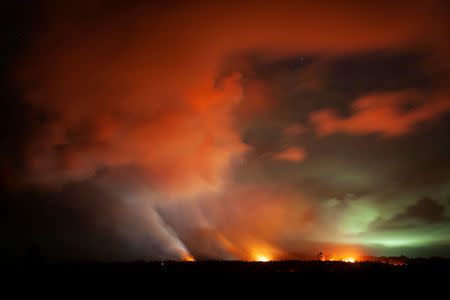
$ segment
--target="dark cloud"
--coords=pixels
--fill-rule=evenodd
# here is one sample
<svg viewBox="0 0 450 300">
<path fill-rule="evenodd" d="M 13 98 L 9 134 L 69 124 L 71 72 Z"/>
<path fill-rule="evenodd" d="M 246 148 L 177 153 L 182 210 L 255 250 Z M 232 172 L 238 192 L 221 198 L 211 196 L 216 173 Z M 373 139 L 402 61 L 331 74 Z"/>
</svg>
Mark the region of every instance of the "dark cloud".
<svg viewBox="0 0 450 300">
<path fill-rule="evenodd" d="M 375 230 L 388 230 L 422 226 L 427 224 L 443 222 L 449 222 L 450 219 L 444 215 L 445 210 L 445 206 L 430 198 L 426 197 L 420 200 L 416 203 L 408 207 L 402 212 L 387 220 L 377 219 L 372 225 Z"/>
</svg>

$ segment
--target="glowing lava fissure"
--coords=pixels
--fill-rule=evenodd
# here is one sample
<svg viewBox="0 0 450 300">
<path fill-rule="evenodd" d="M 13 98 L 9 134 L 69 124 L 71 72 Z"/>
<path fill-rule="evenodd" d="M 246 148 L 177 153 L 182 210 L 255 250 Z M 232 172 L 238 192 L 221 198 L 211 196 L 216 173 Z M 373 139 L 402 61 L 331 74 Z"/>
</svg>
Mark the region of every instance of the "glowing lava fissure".
<svg viewBox="0 0 450 300">
<path fill-rule="evenodd" d="M 267 256 L 263 255 L 262 255 L 257 255 L 255 258 L 256 261 L 259 262 L 268 262 L 272 260 Z"/>
<path fill-rule="evenodd" d="M 185 254 L 183 258 L 184 261 L 189 262 L 194 262 L 195 260 L 195 259 L 192 255 L 188 254 Z"/>
</svg>

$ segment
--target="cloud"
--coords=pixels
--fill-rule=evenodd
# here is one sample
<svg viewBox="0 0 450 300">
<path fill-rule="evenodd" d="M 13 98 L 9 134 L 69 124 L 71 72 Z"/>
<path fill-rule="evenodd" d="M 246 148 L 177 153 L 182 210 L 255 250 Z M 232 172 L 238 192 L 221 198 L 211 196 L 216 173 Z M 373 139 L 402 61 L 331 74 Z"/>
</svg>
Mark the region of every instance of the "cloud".
<svg viewBox="0 0 450 300">
<path fill-rule="evenodd" d="M 340 118 L 333 110 L 327 109 L 320 110 L 310 114 L 310 122 L 316 126 L 317 133 L 322 136 L 341 132 L 356 135 L 362 135 L 376 133 L 386 136 L 397 136 L 406 134 L 412 131 L 417 124 L 429 120 L 449 111 L 450 111 L 450 99 L 446 93 L 426 94 L 410 91 L 402 91 L 398 92 L 393 92 L 375 93 L 361 97 L 353 102 L 351 106 L 352 110 L 352 114 L 347 118 Z"/>
<path fill-rule="evenodd" d="M 180 205 L 177 210 L 167 207 L 165 211 L 165 218 L 171 224 L 191 253 L 203 258 L 254 259 L 254 252 L 264 249 L 277 257 L 287 251 L 283 242 L 285 236 L 309 236 L 317 221 L 315 210 L 313 206 L 287 187 L 262 187 L 258 185 L 233 185 L 220 195 L 198 202 L 194 205 L 185 203 Z"/>
<path fill-rule="evenodd" d="M 247 116 L 267 105 L 257 83 L 244 92 L 237 64 L 226 67 L 233 71 L 225 76 L 220 72 L 227 57 L 255 49 L 270 54 L 274 58 L 302 51 L 333 55 L 388 48 L 400 48 L 418 41 L 435 48 L 439 39 L 428 40 L 429 33 L 445 37 L 442 27 L 446 17 L 439 13 L 439 2 L 402 5 L 397 4 L 382 5 L 384 21 L 379 23 L 378 5 L 349 1 L 342 5 L 323 0 L 313 4 L 287 1 L 273 5 L 268 2 L 217 2 L 207 5 L 184 3 L 174 6 L 159 3 L 157 9 L 146 3 L 132 3 L 126 8 L 109 4 L 103 1 L 92 3 L 77 2 L 54 4 L 50 1 L 44 9 L 40 24 L 47 30 L 36 30 L 19 60 L 16 75 L 17 84 L 24 90 L 26 101 L 46 116 L 27 145 L 27 179 L 46 184 L 62 183 L 94 176 L 101 170 L 131 165 L 137 167 L 154 188 L 166 193 L 189 194 L 205 190 L 219 190 L 234 160 L 247 150 L 235 125 L 235 111 Z M 314 118 L 327 124 L 320 127 L 321 132 L 334 132 L 342 123 L 328 112 L 323 112 Z M 305 157 L 301 149 L 291 148 L 279 154 L 278 158 L 299 161 Z M 434 114 L 436 109 L 409 118 L 420 120 Z M 413 121 L 406 121 L 407 128 Z"/>
<path fill-rule="evenodd" d="M 274 159 L 279 160 L 284 160 L 294 162 L 299 162 L 305 159 L 306 155 L 305 151 L 302 148 L 298 147 L 292 146 L 274 155 Z"/>
<path fill-rule="evenodd" d="M 196 236 L 215 236 L 224 252 L 231 253 L 229 243 L 246 249 L 254 243 L 249 237 L 254 236 L 259 242 L 279 247 L 271 240 L 282 239 L 287 231 L 311 229 L 319 212 L 296 209 L 300 202 L 296 194 L 259 187 L 241 191 L 232 180 L 232 170 L 249 149 L 242 131 L 246 119 L 273 108 L 282 99 L 270 98 L 268 82 L 245 78 L 245 67 L 229 60 L 230 56 L 252 52 L 268 54 L 267 64 L 304 53 L 334 57 L 384 49 L 403 50 L 419 44 L 433 55 L 441 53 L 448 34 L 443 28 L 447 20 L 440 1 L 404 2 L 319 1 L 305 3 L 297 1 L 268 2 L 262 1 L 195 2 L 150 4 L 139 1 L 120 5 L 105 1 L 48 1 L 31 32 L 25 48 L 18 55 L 14 78 L 16 86 L 23 93 L 24 101 L 38 116 L 25 130 L 24 153 L 23 176 L 28 183 L 62 188 L 74 182 L 87 182 L 104 187 L 115 196 L 104 205 L 114 212 L 104 222 L 105 231 L 117 224 L 130 247 L 135 246 L 144 253 L 153 247 L 160 247 L 155 256 L 159 258 L 174 257 L 183 247 L 178 238 L 197 252 L 215 252 L 180 229 L 201 223 L 197 218 L 191 223 L 183 219 L 189 214 L 185 208 L 173 219 L 180 220 L 180 224 L 172 226 L 179 236 L 172 235 L 171 227 L 156 213 L 155 206 L 174 198 L 191 208 L 195 199 L 204 197 L 211 206 L 206 214 L 211 228 L 200 228 Z M 339 118 L 331 110 L 318 118 L 320 124 L 327 124 L 325 134 L 342 131 L 358 134 L 362 131 L 393 135 L 407 133 L 416 123 L 435 117 L 445 104 L 444 100 L 433 102 L 419 101 L 417 107 L 404 112 L 397 107 L 408 103 L 393 97 L 393 101 L 369 102 L 356 105 L 355 114 L 357 122 Z M 324 84 L 325 66 L 317 65 L 300 74 L 300 88 L 318 91 Z M 384 109 L 391 111 L 393 125 L 374 129 L 365 123 L 366 118 Z M 307 156 L 303 148 L 293 146 L 271 156 L 278 160 L 300 162 Z M 91 206 L 92 193 L 82 194 L 83 211 L 92 211 L 94 221 L 104 212 Z M 76 197 L 61 196 L 61 206 L 80 203 Z M 300 128 L 293 125 L 283 133 L 293 136 L 300 134 Z M 1 169 L 2 177 L 10 178 L 9 166 Z M 138 247 L 143 240 L 150 241 L 148 246 Z M 81 215 L 76 221 L 85 222 Z"/>
<path fill-rule="evenodd" d="M 190 88 L 170 102 L 152 98 L 146 88 L 139 83 L 122 83 L 122 89 L 129 91 L 124 95 L 117 97 L 109 90 L 91 90 L 87 88 L 82 98 L 72 93 L 70 86 L 50 88 L 47 92 L 52 93 L 61 88 L 66 89 L 57 98 L 62 99 L 58 106 L 58 117 L 42 126 L 40 132 L 30 143 L 27 152 L 32 181 L 45 184 L 56 184 L 74 180 L 80 180 L 94 176 L 97 171 L 103 168 L 119 168 L 125 166 L 133 166 L 139 170 L 141 175 L 156 189 L 169 194 L 188 193 L 219 188 L 223 181 L 230 163 L 245 152 L 248 147 L 244 145 L 233 128 L 230 114 L 233 107 L 241 100 L 242 94 L 239 82 L 239 73 L 223 79 L 221 88 L 215 88 L 206 84 Z M 52 111 L 53 103 L 44 102 L 40 104 Z M 108 84 L 109 78 L 99 78 L 104 84 Z M 128 105 L 137 107 L 131 111 Z"/>
<path fill-rule="evenodd" d="M 294 124 L 290 126 L 285 128 L 283 131 L 283 134 L 287 136 L 294 136 L 298 135 L 302 133 L 306 130 L 305 127 L 300 124 Z"/>
<path fill-rule="evenodd" d="M 449 221 L 449 219 L 444 215 L 445 211 L 445 207 L 435 200 L 426 197 L 421 199 L 416 203 L 408 207 L 402 212 L 394 216 L 391 219 L 385 220 L 381 218 L 376 219 L 371 225 L 372 230 L 390 230 L 397 229 L 412 228 L 423 225 Z"/>
</svg>

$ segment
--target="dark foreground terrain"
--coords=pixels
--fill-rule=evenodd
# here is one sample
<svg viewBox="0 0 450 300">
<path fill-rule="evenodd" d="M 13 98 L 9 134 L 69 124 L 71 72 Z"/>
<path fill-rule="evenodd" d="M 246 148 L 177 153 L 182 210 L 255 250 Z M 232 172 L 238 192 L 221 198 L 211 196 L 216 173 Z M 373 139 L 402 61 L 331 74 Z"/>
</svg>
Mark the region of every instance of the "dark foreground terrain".
<svg viewBox="0 0 450 300">
<path fill-rule="evenodd" d="M 133 281 L 164 282 L 175 280 L 182 283 L 193 282 L 222 282 L 230 280 L 263 280 L 268 279 L 272 281 L 310 282 L 341 281 L 351 285 L 360 282 L 373 282 L 377 285 L 385 283 L 390 284 L 404 281 L 409 282 L 415 281 L 420 282 L 428 281 L 437 282 L 449 280 L 450 260 L 437 258 L 435 259 L 418 259 L 410 260 L 404 264 L 398 265 L 376 262 L 359 262 L 353 263 L 324 261 L 283 261 L 261 262 L 227 261 L 207 261 L 185 262 L 168 261 L 160 262 L 108 263 L 75 263 L 53 264 L 35 263 L 3 267 L 3 273 L 8 274 L 10 278 L 19 280 L 42 280 L 54 282 L 59 281 L 85 281 L 98 282 L 103 281 L 112 282 L 117 281 L 121 282 L 129 280 Z"/>
</svg>

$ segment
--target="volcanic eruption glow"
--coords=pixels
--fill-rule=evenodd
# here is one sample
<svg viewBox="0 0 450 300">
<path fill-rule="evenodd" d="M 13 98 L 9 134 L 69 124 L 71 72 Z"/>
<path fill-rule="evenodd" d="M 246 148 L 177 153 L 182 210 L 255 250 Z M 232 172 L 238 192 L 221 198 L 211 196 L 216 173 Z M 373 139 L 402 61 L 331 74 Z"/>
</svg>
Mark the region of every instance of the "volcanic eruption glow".
<svg viewBox="0 0 450 300">
<path fill-rule="evenodd" d="M 186 254 L 183 258 L 184 261 L 190 262 L 194 262 L 195 260 L 195 259 L 192 255 L 188 254 Z"/>
<path fill-rule="evenodd" d="M 322 256 L 318 259 L 325 262 L 326 261 L 337 261 L 351 263 L 359 262 L 364 260 L 363 257 L 364 257 L 361 250 L 359 250 L 352 248 L 346 248 L 339 251 L 331 251 L 331 253 L 326 254 L 322 254 Z"/>
<path fill-rule="evenodd" d="M 272 260 L 268 257 L 269 256 L 264 255 L 257 255 L 255 258 L 256 261 L 261 262 L 267 262 Z"/>
<path fill-rule="evenodd" d="M 0 58 L 3 96 L 0 107 L 0 155 L 0 196 L 8 213 L 2 235 L 7 254 L 23 253 L 28 244 L 37 243 L 54 259 L 143 260 L 179 261 L 230 260 L 261 262 L 292 260 L 334 261 L 352 263 L 369 260 L 368 256 L 450 256 L 450 209 L 449 192 L 450 162 L 448 158 L 450 118 L 449 0 L 391 1 L 324 0 L 310 1 L 174 1 L 44 1 L 38 1 L 40 9 L 29 9 L 33 18 L 18 5 L 17 12 L 23 15 L 10 26 L 1 26 L 9 40 Z M 382 259 L 399 265 L 402 260 Z M 85 253 L 78 251 L 79 245 L 86 245 Z"/>
</svg>

